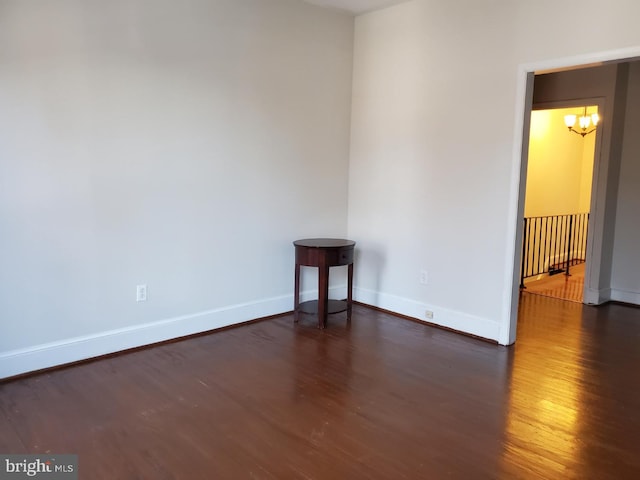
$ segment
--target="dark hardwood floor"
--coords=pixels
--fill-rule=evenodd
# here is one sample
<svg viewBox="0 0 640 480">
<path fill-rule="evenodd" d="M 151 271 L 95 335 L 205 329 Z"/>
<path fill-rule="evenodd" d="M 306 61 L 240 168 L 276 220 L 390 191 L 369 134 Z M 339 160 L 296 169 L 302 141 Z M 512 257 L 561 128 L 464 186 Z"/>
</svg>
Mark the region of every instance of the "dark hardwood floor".
<svg viewBox="0 0 640 480">
<path fill-rule="evenodd" d="M 327 330 L 317 330 L 315 317 L 305 317 L 295 326 L 292 315 L 95 361 L 0 384 L 0 453 L 79 453 L 80 479 L 600 479 L 640 479 L 640 310 L 615 304 L 597 308 L 523 293 L 517 345 L 507 348 L 398 318 L 357 305 L 349 326 L 340 315 L 330 318 Z"/>
</svg>

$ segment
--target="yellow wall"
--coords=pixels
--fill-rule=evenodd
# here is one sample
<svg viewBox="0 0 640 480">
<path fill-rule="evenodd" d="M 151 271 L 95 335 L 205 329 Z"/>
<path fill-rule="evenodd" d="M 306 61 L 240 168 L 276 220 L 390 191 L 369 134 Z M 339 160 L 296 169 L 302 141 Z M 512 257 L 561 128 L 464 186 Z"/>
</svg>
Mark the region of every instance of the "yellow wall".
<svg viewBox="0 0 640 480">
<path fill-rule="evenodd" d="M 567 109 L 539 110 L 532 112 L 527 178 L 525 212 L 526 217 L 589 212 L 595 141 L 595 133 L 584 137 L 568 132 L 564 122 L 564 114 L 580 112 L 578 107 Z M 598 111 L 596 107 L 588 107 L 590 112 Z"/>
<path fill-rule="evenodd" d="M 591 195 L 593 171 L 596 133 L 593 133 L 584 137 L 583 158 L 581 176 L 581 182 L 579 202 L 578 207 L 580 212 L 590 212 L 590 207 Z"/>
</svg>

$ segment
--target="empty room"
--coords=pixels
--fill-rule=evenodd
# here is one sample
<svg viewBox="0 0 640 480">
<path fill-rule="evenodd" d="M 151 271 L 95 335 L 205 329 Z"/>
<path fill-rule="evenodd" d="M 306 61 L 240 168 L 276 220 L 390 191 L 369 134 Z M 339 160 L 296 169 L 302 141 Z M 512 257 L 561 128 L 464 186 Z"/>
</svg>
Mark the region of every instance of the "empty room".
<svg viewBox="0 0 640 480">
<path fill-rule="evenodd" d="M 135 479 L 631 479 L 640 478 L 640 254 L 640 28 L 640 3 L 635 0 L 572 3 L 549 0 L 0 0 L 0 478 Z M 574 214 L 563 206 L 569 190 L 580 190 L 581 244 L 552 254 L 528 239 L 536 218 Z M 580 291 L 570 300 L 547 295 L 534 282 L 575 283 Z M 578 166 L 589 149 L 590 170 L 578 171 L 561 166 L 571 151 Z M 529 275 L 525 266 L 534 259 L 546 268 Z M 561 227 L 558 235 L 571 236 L 577 229 Z M 536 210 L 526 205 L 535 193 Z"/>
</svg>

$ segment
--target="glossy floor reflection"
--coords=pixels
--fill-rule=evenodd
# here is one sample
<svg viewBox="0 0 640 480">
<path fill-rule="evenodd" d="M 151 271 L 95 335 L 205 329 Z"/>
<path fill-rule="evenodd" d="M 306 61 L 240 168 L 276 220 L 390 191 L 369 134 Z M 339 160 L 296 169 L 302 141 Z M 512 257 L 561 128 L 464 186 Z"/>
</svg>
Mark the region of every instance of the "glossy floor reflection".
<svg viewBox="0 0 640 480">
<path fill-rule="evenodd" d="M 640 363 L 640 309 L 613 304 L 594 307 L 522 293 L 517 344 L 513 348 L 513 362 L 505 436 L 504 470 L 515 478 L 546 478 L 603 479 L 640 478 L 640 460 L 633 445 L 640 445 L 640 378 L 636 373 Z"/>
<path fill-rule="evenodd" d="M 545 275 L 538 279 L 536 277 L 525 280 L 526 287 L 525 292 L 579 303 L 583 303 L 584 283 L 586 264 L 582 263 L 570 268 L 570 275 L 568 276 L 563 273 L 551 276 Z"/>
<path fill-rule="evenodd" d="M 640 479 L 640 387 L 637 372 L 640 362 L 640 310 L 616 305 L 595 308 L 523 293 L 517 344 L 508 348 L 409 321 L 356 304 L 350 325 L 339 315 L 330 317 L 327 330 L 317 330 L 315 318 L 310 316 L 294 326 L 292 315 L 116 356 L 0 384 L 0 453 L 78 453 L 82 478 L 101 479 L 511 479 Z"/>
</svg>

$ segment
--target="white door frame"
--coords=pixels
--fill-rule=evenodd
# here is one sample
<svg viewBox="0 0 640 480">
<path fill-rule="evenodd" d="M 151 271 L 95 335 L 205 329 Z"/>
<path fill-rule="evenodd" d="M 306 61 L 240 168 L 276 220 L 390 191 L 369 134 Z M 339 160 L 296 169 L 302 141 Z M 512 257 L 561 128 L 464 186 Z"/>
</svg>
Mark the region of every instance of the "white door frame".
<svg viewBox="0 0 640 480">
<path fill-rule="evenodd" d="M 503 297 L 503 311 L 498 340 L 500 344 L 509 345 L 515 342 L 516 338 L 519 297 L 519 282 L 522 232 L 520 227 L 524 212 L 524 200 L 530 121 L 533 99 L 533 81 L 535 73 L 562 71 L 580 67 L 599 66 L 606 62 L 617 62 L 640 57 L 640 46 L 628 48 L 588 54 L 519 65 L 518 70 L 514 126 L 514 134 L 507 229 L 507 234 Z M 592 198 L 592 207 L 596 199 Z"/>
</svg>

